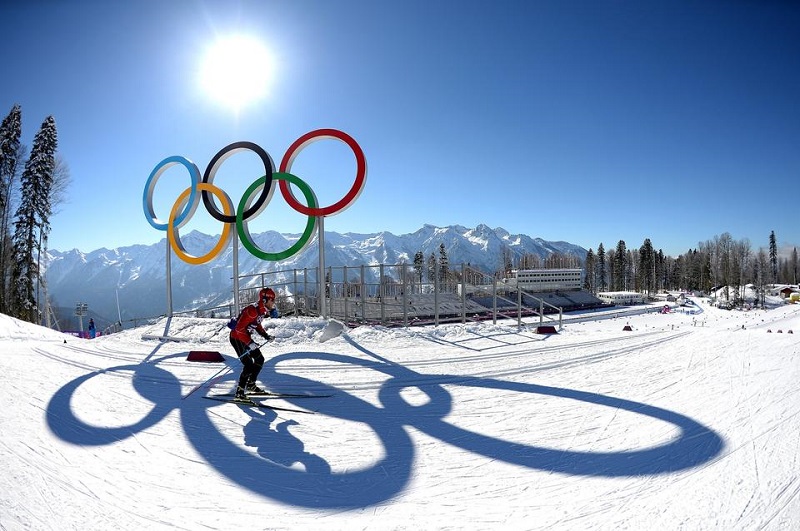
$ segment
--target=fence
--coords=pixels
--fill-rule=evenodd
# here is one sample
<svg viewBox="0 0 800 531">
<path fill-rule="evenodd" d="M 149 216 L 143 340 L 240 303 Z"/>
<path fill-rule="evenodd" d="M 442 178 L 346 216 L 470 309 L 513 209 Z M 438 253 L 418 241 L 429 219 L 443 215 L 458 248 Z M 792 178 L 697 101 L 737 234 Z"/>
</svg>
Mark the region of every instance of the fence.
<svg viewBox="0 0 800 531">
<path fill-rule="evenodd" d="M 540 325 L 546 321 L 563 325 L 563 308 L 546 301 L 542 297 L 506 284 L 492 275 L 475 270 L 463 264 L 455 270 L 440 271 L 429 281 L 422 271 L 409 264 L 385 265 L 387 264 L 331 267 L 325 269 L 324 298 L 319 296 L 318 268 L 312 268 L 277 271 L 241 276 L 239 298 L 243 305 L 256 300 L 259 288 L 272 287 L 278 295 L 277 302 L 279 311 L 286 315 L 321 315 L 341 320 L 352 326 L 363 324 L 378 324 L 388 326 L 403 326 L 481 320 L 516 319 L 520 327 L 523 317 L 538 316 Z M 212 309 L 222 313 L 225 308 Z M 225 315 L 234 313 L 230 307 Z"/>
</svg>

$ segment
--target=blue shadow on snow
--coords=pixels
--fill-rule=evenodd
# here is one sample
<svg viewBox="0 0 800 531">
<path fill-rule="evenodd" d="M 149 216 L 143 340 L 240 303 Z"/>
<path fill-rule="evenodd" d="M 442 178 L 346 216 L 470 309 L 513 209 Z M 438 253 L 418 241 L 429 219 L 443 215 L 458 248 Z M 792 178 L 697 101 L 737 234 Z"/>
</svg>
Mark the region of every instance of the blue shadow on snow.
<svg viewBox="0 0 800 531">
<path fill-rule="evenodd" d="M 54 434 L 71 443 L 89 446 L 110 444 L 155 425 L 171 411 L 178 408 L 187 438 L 210 465 L 233 481 L 258 494 L 290 505 L 313 508 L 359 508 L 386 502 L 403 491 L 411 476 L 415 451 L 406 427 L 414 427 L 443 442 L 484 456 L 531 469 L 586 476 L 617 477 L 663 474 L 699 466 L 719 455 L 725 443 L 714 431 L 684 415 L 638 402 L 583 391 L 491 379 L 446 375 L 423 375 L 355 346 L 376 359 L 368 360 L 338 354 L 303 352 L 279 355 L 267 361 L 259 379 L 276 389 L 311 390 L 315 393 L 334 395 L 328 398 L 286 399 L 298 406 L 313 408 L 317 413 L 369 426 L 384 448 L 379 459 L 366 468 L 336 473 L 324 459 L 305 450 L 304 443 L 290 432 L 291 427 L 300 423 L 314 425 L 318 417 L 265 409 L 243 408 L 251 418 L 243 428 L 244 446 L 220 432 L 209 416 L 216 407 L 238 407 L 220 402 L 196 399 L 182 400 L 180 382 L 169 372 L 156 366 L 161 361 L 186 354 L 177 354 L 137 365 L 127 365 L 93 372 L 69 382 L 52 397 L 47 409 L 47 423 Z M 676 425 L 680 433 L 668 442 L 644 449 L 610 452 L 571 451 L 510 442 L 457 427 L 443 420 L 452 408 L 452 397 L 443 386 L 466 386 L 556 397 L 624 410 Z M 86 424 L 72 412 L 72 396 L 79 387 L 93 377 L 122 371 L 133 371 L 133 387 L 154 406 L 150 413 L 131 426 L 108 428 Z M 379 389 L 380 406 L 376 406 L 335 387 L 277 370 L 278 364 L 299 360 L 316 360 L 374 370 L 388 376 Z M 429 399 L 424 405 L 410 405 L 400 393 L 408 387 L 423 391 Z M 231 357 L 225 363 L 236 369 L 239 362 Z M 234 373 L 219 380 L 233 383 Z"/>
</svg>

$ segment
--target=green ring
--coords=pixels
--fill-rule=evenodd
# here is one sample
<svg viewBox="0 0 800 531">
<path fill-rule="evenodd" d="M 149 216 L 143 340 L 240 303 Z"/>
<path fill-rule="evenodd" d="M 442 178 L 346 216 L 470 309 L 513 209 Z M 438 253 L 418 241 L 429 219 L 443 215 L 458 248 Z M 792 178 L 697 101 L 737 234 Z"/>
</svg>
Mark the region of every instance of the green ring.
<svg viewBox="0 0 800 531">
<path fill-rule="evenodd" d="M 247 223 L 244 219 L 244 213 L 251 197 L 258 188 L 265 185 L 267 176 L 262 176 L 250 185 L 240 200 L 236 213 L 236 223 L 237 231 L 244 247 L 257 258 L 267 261 L 278 261 L 294 255 L 301 251 L 310 242 L 317 224 L 317 217 L 309 215 L 305 230 L 296 243 L 282 252 L 272 253 L 266 252 L 259 248 L 252 240 Z M 309 185 L 293 174 L 281 172 L 272 173 L 272 181 L 283 180 L 295 185 L 299 188 L 305 197 L 308 207 L 317 208 L 317 200 Z M 262 208 L 267 207 L 265 202 Z"/>
</svg>

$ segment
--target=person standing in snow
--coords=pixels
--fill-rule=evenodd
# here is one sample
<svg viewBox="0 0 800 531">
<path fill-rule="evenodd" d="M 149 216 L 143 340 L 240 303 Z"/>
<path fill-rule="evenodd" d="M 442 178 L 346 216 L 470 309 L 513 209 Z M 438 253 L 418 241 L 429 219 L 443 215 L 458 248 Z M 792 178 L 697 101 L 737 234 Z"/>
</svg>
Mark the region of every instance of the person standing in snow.
<svg viewBox="0 0 800 531">
<path fill-rule="evenodd" d="M 88 330 L 89 336 L 93 340 L 96 336 L 96 329 L 95 324 L 92 318 L 90 318 L 88 326 Z"/>
<path fill-rule="evenodd" d="M 258 301 L 244 308 L 237 318 L 235 327 L 231 330 L 229 338 L 231 344 L 242 362 L 243 366 L 236 390 L 235 400 L 248 400 L 246 394 L 263 393 L 266 392 L 255 384 L 264 363 L 264 357 L 258 346 L 251 338 L 251 333 L 256 332 L 267 340 L 273 339 L 266 332 L 261 323 L 264 317 L 269 314 L 273 317 L 278 316 L 275 307 L 275 292 L 269 288 L 262 288 L 259 293 Z"/>
</svg>

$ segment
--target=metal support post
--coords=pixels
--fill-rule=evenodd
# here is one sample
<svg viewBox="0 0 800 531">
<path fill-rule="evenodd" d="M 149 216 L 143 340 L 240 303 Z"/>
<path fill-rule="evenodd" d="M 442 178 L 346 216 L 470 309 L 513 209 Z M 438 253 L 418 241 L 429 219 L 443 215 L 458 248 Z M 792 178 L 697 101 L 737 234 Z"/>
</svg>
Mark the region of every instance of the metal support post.
<svg viewBox="0 0 800 531">
<path fill-rule="evenodd" d="M 435 326 L 439 326 L 439 303 L 438 301 L 439 289 L 438 272 L 434 272 L 434 294 L 435 316 Z"/>
<path fill-rule="evenodd" d="M 238 250 L 239 244 L 237 231 L 233 231 L 232 244 L 233 276 L 234 307 L 234 314 L 230 317 L 234 317 L 238 315 L 241 308 L 240 301 L 239 278 Z"/>
<path fill-rule="evenodd" d="M 408 327 L 408 314 L 407 291 L 407 269 L 405 263 L 402 268 L 402 293 L 403 315 L 403 319 L 404 327 Z"/>
<path fill-rule="evenodd" d="M 365 266 L 362 264 L 360 268 L 360 283 L 359 285 L 361 302 L 362 304 L 361 308 L 362 318 L 362 322 L 365 323 L 367 322 L 367 296 L 365 280 Z"/>
<path fill-rule="evenodd" d="M 349 316 L 348 299 L 349 292 L 349 288 L 347 283 L 348 273 L 346 264 L 343 268 L 343 285 L 344 291 L 343 295 L 344 301 L 344 315 L 343 317 L 346 323 Z"/>
<path fill-rule="evenodd" d="M 494 274 L 492 278 L 493 280 L 492 288 L 493 306 L 493 324 L 496 325 L 497 323 L 497 280 Z"/>
<path fill-rule="evenodd" d="M 319 286 L 320 316 L 327 319 L 328 313 L 325 306 L 325 282 L 324 235 L 324 216 L 317 216 L 318 234 L 319 256 L 319 272 L 320 270 Z"/>
<path fill-rule="evenodd" d="M 461 284 L 462 288 L 461 293 L 462 315 L 462 323 L 466 323 L 466 291 L 467 287 L 466 278 L 466 266 L 462 261 L 461 268 Z"/>
<path fill-rule="evenodd" d="M 171 284 L 171 248 L 168 239 L 165 239 L 166 253 L 166 285 L 167 307 L 167 317 L 172 317 L 173 313 L 172 293 Z"/>
<path fill-rule="evenodd" d="M 381 323 L 384 324 L 386 319 L 385 312 L 385 297 L 386 295 L 384 287 L 384 265 L 381 263 L 379 267 L 379 291 L 378 291 L 380 302 L 380 307 Z M 363 276 L 362 279 L 363 282 Z"/>
</svg>

